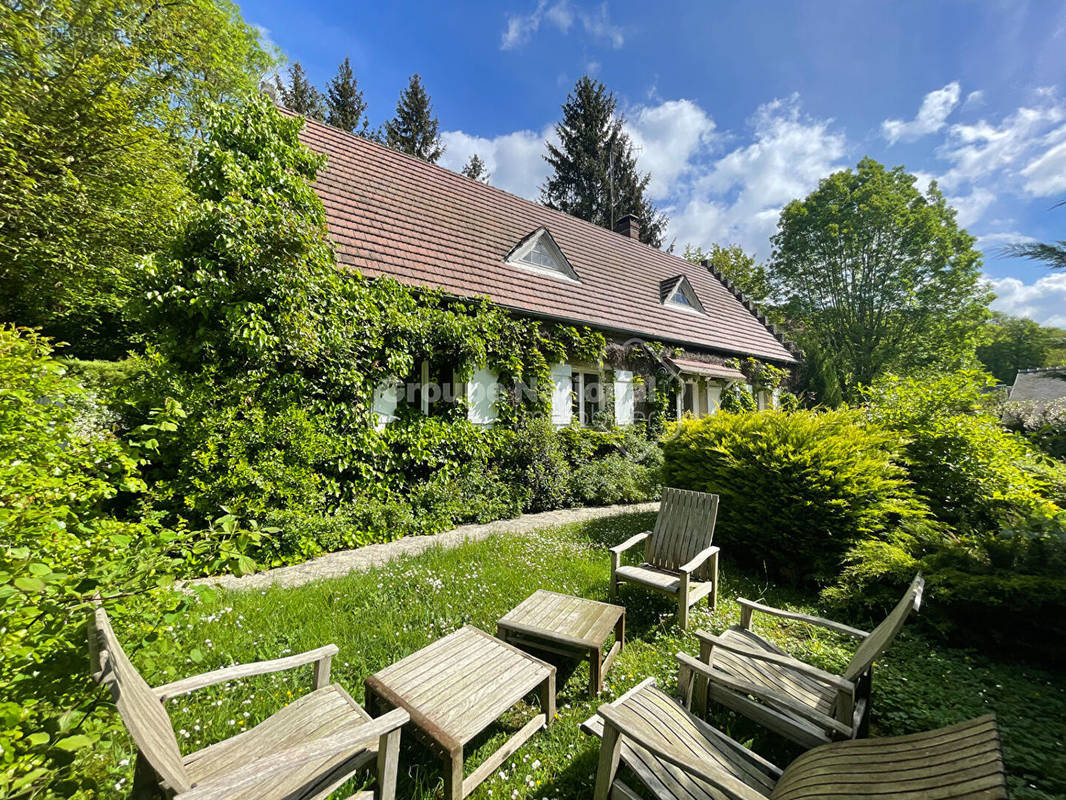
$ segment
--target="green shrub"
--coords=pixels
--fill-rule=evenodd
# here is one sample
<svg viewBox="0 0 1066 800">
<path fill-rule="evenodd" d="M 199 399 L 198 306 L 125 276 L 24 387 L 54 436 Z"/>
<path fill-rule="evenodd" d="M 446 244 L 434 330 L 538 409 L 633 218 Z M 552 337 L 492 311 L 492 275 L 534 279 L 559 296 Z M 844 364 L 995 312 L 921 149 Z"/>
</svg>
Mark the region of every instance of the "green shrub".
<svg viewBox="0 0 1066 800">
<path fill-rule="evenodd" d="M 591 463 L 586 464 L 573 471 L 571 491 L 574 499 L 583 504 L 594 505 L 605 505 L 643 502 L 658 498 L 661 488 L 658 469 L 640 464 L 619 455 L 610 455 Z"/>
<path fill-rule="evenodd" d="M 1053 515 L 1058 508 L 1046 498 L 1044 485 L 1022 466 L 1034 459 L 1035 452 L 1023 439 L 1005 430 L 993 412 L 990 399 L 982 392 L 993 381 L 980 372 L 962 372 L 917 378 L 886 377 L 866 391 L 868 420 L 896 434 L 903 443 L 902 456 L 912 481 L 937 518 L 962 533 L 992 531 L 1021 519 Z"/>
<path fill-rule="evenodd" d="M 897 437 L 869 424 L 857 412 L 765 411 L 741 414 L 725 413 L 679 423 L 664 442 L 663 485 L 715 493 L 720 496 L 716 539 L 729 545 L 732 557 L 753 562 L 775 577 L 806 581 L 835 578 L 845 553 L 861 539 L 883 537 L 900 527 L 926 525 L 926 510 L 918 501 L 896 461 Z"/>
<path fill-rule="evenodd" d="M 869 539 L 858 544 L 848 555 L 847 564 L 836 585 L 824 591 L 826 599 L 843 608 L 865 607 L 875 614 L 889 608 L 917 570 L 926 576 L 927 590 L 920 621 L 949 640 L 964 645 L 995 645 L 1012 653 L 1056 660 L 1066 656 L 1066 548 L 1066 512 L 1055 517 L 1032 520 L 1023 527 L 964 537 L 948 535 L 910 535 L 899 533 L 882 540 Z"/>
<path fill-rule="evenodd" d="M 168 583 L 176 565 L 165 553 L 181 547 L 177 535 L 147 518 L 119 518 L 108 509 L 126 507 L 145 487 L 137 471 L 138 454 L 111 436 L 81 437 L 76 424 L 77 402 L 85 392 L 52 356 L 52 343 L 34 333 L 0 325 L 0 650 L 0 797 L 70 796 L 109 777 L 82 773 L 78 761 L 101 737 L 119 728 L 113 713 L 100 711 L 99 698 L 86 676 L 84 625 L 93 594 L 101 593 L 110 609 L 139 629 L 153 615 L 166 613 L 186 602 L 184 597 L 155 590 Z"/>
<path fill-rule="evenodd" d="M 550 420 L 543 418 L 527 418 L 518 424 L 515 430 L 501 440 L 500 459 L 502 472 L 509 482 L 525 488 L 529 493 L 526 510 L 537 512 L 566 507 L 570 502 L 571 468 L 560 440 Z"/>
</svg>

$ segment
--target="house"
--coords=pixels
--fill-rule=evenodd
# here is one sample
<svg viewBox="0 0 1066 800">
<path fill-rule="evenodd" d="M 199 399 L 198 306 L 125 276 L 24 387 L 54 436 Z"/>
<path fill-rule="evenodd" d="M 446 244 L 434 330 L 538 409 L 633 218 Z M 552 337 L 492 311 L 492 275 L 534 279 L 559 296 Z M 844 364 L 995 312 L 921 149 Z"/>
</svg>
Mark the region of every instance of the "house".
<svg viewBox="0 0 1066 800">
<path fill-rule="evenodd" d="M 484 297 L 518 314 L 597 329 L 618 345 L 657 341 L 681 353 L 666 365 L 678 381 L 672 409 L 676 415 L 714 413 L 723 387 L 745 377 L 725 362 L 732 357 L 754 357 L 784 368 L 796 362 L 796 354 L 755 309 L 710 269 L 640 243 L 638 219 L 624 217 L 613 232 L 310 119 L 300 135 L 309 148 L 329 157 L 314 186 L 325 207 L 330 236 L 340 265 L 371 277 L 388 275 L 409 286 L 435 287 L 455 297 Z M 598 364 L 564 363 L 552 366 L 552 417 L 557 425 L 590 424 L 602 407 L 603 394 L 610 388 L 616 422 L 626 425 L 640 415 L 640 399 L 631 369 L 605 370 Z M 494 376 L 483 368 L 464 386 L 471 420 L 490 425 L 494 417 Z M 375 410 L 383 422 L 391 418 L 401 389 L 385 388 L 376 397 Z M 428 364 L 422 364 L 420 379 L 407 398 L 425 409 L 432 398 L 418 387 L 432 383 Z"/>
<path fill-rule="evenodd" d="M 1018 370 L 1014 383 L 1009 389 L 1008 400 L 1027 403 L 1037 407 L 1043 407 L 1056 400 L 1066 398 L 1066 366 Z"/>
</svg>

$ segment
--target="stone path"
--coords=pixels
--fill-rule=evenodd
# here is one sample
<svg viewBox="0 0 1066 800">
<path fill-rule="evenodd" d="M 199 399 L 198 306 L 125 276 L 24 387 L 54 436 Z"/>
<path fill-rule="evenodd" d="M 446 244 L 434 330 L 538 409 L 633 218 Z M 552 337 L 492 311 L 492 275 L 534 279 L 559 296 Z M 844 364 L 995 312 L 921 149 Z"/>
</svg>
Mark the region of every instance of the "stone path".
<svg viewBox="0 0 1066 800">
<path fill-rule="evenodd" d="M 498 533 L 521 534 L 542 528 L 607 517 L 658 510 L 659 502 L 640 504 L 568 509 L 524 515 L 514 519 L 500 520 L 485 524 L 471 524 L 434 535 L 406 537 L 395 541 L 327 554 L 297 565 L 277 568 L 241 577 L 229 575 L 193 580 L 190 584 L 207 584 L 235 590 L 264 589 L 270 586 L 294 587 L 316 580 L 339 577 L 385 563 L 402 555 L 416 555 L 434 546 L 453 547 L 468 541 L 478 541 Z"/>
</svg>

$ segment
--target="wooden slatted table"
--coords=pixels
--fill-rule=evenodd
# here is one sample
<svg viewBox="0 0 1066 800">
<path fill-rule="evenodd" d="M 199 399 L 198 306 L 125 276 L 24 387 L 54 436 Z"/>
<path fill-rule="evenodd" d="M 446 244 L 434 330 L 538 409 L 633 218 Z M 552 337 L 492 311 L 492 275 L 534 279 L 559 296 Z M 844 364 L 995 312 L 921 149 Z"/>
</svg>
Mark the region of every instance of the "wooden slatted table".
<svg viewBox="0 0 1066 800">
<path fill-rule="evenodd" d="M 445 800 L 461 800 L 489 776 L 537 731 L 551 724 L 555 714 L 555 667 L 472 626 L 465 626 L 366 679 L 366 706 L 382 711 L 396 707 L 407 710 L 415 727 L 444 757 Z M 541 711 L 463 780 L 463 747 L 524 697 L 535 690 L 539 695 Z"/>
<path fill-rule="evenodd" d="M 497 622 L 497 637 L 514 644 L 586 660 L 590 663 L 589 695 L 595 697 L 601 693 L 603 677 L 624 645 L 625 615 L 624 607 L 539 589 Z M 603 646 L 613 630 L 615 641 L 604 659 Z"/>
</svg>

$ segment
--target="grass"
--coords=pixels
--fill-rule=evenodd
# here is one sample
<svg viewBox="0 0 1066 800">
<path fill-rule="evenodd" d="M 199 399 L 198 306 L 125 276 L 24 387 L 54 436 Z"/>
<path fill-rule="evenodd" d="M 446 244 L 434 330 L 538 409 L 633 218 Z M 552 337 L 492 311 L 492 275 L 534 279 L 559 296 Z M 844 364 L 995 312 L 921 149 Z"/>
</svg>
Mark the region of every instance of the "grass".
<svg viewBox="0 0 1066 800">
<path fill-rule="evenodd" d="M 333 642 L 340 646 L 332 677 L 361 701 L 364 677 L 467 623 L 494 632 L 496 620 L 538 587 L 606 600 L 609 570 L 606 548 L 651 525 L 650 515 L 632 515 L 545 530 L 529 536 L 501 537 L 402 559 L 370 572 L 295 588 L 224 594 L 204 604 L 198 616 L 166 628 L 144 652 L 131 654 L 153 685 L 229 664 L 276 657 Z M 1000 663 L 978 653 L 943 647 L 909 626 L 878 665 L 875 677 L 873 736 L 928 729 L 992 711 L 998 712 L 1013 798 L 1066 798 L 1066 677 L 1025 665 Z M 614 698 L 648 675 L 670 691 L 676 686 L 675 651 L 697 652 L 696 640 L 674 625 L 674 608 L 667 598 L 623 587 L 621 602 L 627 606 L 627 645 L 606 677 L 604 695 L 595 703 L 586 696 L 588 667 L 560 664 L 557 720 L 548 731 L 539 733 L 473 794 L 473 798 L 586 798 L 591 792 L 598 742 L 580 733 L 578 725 L 594 713 L 597 703 Z M 310 667 L 246 681 L 170 701 L 169 710 L 183 750 L 197 749 L 250 727 L 310 688 Z M 814 598 L 767 585 L 729 565 L 727 542 L 723 542 L 723 587 L 715 615 L 702 603 L 694 611 L 692 627 L 719 632 L 738 621 L 737 595 L 822 614 Z M 834 634 L 756 616 L 758 630 L 796 656 L 839 672 L 850 657 L 851 643 Z M 398 796 L 422 800 L 440 796 L 441 765 L 405 731 Z M 133 753 L 128 740 L 98 748 L 85 768 L 100 771 L 101 798 L 127 794 Z M 795 747 L 722 709 L 714 709 L 711 722 L 781 765 L 799 753 Z M 468 749 L 467 773 L 534 712 L 532 707 L 517 710 Z"/>
</svg>

